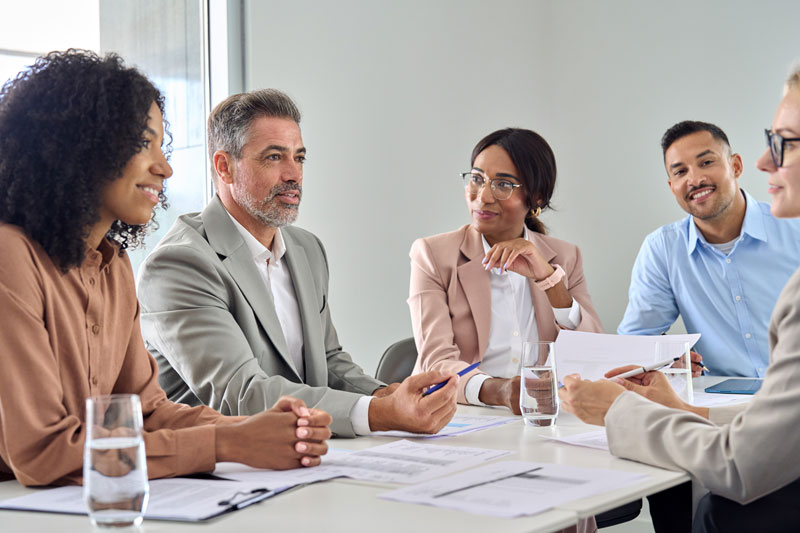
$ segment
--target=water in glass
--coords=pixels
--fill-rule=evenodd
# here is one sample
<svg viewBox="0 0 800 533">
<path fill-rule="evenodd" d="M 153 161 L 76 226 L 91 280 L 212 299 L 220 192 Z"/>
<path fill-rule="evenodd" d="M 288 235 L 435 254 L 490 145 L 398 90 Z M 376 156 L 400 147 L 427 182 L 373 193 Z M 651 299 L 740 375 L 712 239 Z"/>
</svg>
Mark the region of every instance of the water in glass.
<svg viewBox="0 0 800 533">
<path fill-rule="evenodd" d="M 84 496 L 92 523 L 101 527 L 116 527 L 137 526 L 141 524 L 149 493 L 146 465 L 145 445 L 141 433 L 141 412 L 137 396 L 133 401 L 128 394 L 128 398 L 98 397 L 87 400 L 87 420 L 93 422 L 87 425 L 87 438 L 84 456 Z"/>
<path fill-rule="evenodd" d="M 521 362 L 520 377 L 520 408 L 523 419 L 527 425 L 536 426 L 551 426 L 555 424 L 559 408 L 558 401 L 554 346 L 554 342 L 539 342 L 535 343 L 524 343 Z"/>
</svg>

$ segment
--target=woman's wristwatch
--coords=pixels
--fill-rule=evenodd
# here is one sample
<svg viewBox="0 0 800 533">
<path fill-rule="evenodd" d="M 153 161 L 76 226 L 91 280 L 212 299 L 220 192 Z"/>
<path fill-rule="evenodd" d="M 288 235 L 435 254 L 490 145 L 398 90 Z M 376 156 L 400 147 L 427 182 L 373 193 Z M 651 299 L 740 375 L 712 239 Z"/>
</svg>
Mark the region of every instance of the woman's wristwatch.
<svg viewBox="0 0 800 533">
<path fill-rule="evenodd" d="M 565 277 L 566 273 L 560 265 L 556 264 L 550 265 L 554 268 L 554 272 L 548 277 L 538 281 L 534 281 L 535 285 L 540 289 L 544 291 L 550 289 L 556 285 Z"/>
</svg>

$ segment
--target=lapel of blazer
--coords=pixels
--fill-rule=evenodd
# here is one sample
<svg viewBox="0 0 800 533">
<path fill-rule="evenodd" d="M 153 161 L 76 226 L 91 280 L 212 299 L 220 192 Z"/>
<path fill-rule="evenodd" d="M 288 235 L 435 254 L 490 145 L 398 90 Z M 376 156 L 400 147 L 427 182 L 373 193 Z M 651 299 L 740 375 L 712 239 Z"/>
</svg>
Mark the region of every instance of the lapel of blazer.
<svg viewBox="0 0 800 533">
<path fill-rule="evenodd" d="M 251 253 L 218 197 L 215 196 L 201 215 L 209 244 L 221 257 L 222 262 L 244 295 L 271 341 L 277 353 L 281 356 L 300 382 L 301 378 L 289 354 L 288 346 L 275 310 L 275 306 L 271 293 L 266 287 L 253 261 Z M 253 353 L 258 358 L 260 353 Z"/>
<path fill-rule="evenodd" d="M 542 341 L 556 338 L 558 332 L 558 328 L 555 324 L 555 319 L 550 302 L 545 292 L 536 286 L 534 280 L 529 280 L 530 287 L 533 305 L 537 319 L 536 321 L 539 334 L 539 340 Z M 555 258 L 557 254 L 542 237 L 541 234 L 528 230 L 528 234 L 531 241 L 539 251 L 545 260 L 549 263 Z"/>
<path fill-rule="evenodd" d="M 316 353 L 320 344 L 319 340 L 324 338 L 323 332 L 321 328 L 320 311 L 315 292 L 315 284 L 310 264 L 305 250 L 296 240 L 290 228 L 286 228 L 282 232 L 286 249 L 284 258 L 287 262 L 300 312 L 303 331 L 303 347 L 305 367 L 305 383 L 314 386 L 327 386 L 327 365 L 325 353 L 320 354 Z"/>
<path fill-rule="evenodd" d="M 489 275 L 482 263 L 484 252 L 480 234 L 471 226 L 467 226 L 460 250 L 462 254 L 466 257 L 467 261 L 457 267 L 457 276 L 465 295 L 476 326 L 478 342 L 478 353 L 483 354 L 488 346 L 490 327 L 491 307 L 491 291 Z"/>
</svg>

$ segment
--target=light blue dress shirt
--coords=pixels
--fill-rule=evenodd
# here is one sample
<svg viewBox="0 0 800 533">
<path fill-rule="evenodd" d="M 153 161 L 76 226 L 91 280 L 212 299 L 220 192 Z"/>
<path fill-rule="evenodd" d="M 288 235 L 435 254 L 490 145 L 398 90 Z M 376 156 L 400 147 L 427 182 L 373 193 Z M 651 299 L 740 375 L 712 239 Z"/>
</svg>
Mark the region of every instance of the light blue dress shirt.
<svg viewBox="0 0 800 533">
<path fill-rule="evenodd" d="M 618 330 L 618 334 L 656 335 L 668 330 L 680 314 L 688 333 L 702 333 L 694 349 L 702 354 L 704 363 L 714 375 L 763 377 L 768 363 L 768 322 L 780 291 L 800 264 L 800 219 L 777 220 L 770 213 L 768 204 L 758 202 L 743 190 L 746 201 L 746 211 L 740 238 L 727 256 L 709 244 L 696 226 L 691 216 L 660 228 L 646 237 L 632 271 L 628 306 Z"/>
</svg>

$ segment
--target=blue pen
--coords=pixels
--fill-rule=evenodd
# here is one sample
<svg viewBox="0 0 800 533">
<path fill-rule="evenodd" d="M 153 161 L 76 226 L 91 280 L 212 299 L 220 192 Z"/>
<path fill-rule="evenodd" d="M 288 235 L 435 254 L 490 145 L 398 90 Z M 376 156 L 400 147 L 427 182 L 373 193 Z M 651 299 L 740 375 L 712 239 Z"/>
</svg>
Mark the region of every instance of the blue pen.
<svg viewBox="0 0 800 533">
<path fill-rule="evenodd" d="M 424 396 L 428 395 L 435 391 L 440 389 L 446 385 L 449 380 L 438 383 L 431 387 L 424 392 L 423 395 Z M 464 369 L 456 374 L 459 376 L 463 376 L 476 368 L 480 365 L 480 360 Z"/>
</svg>

